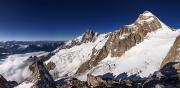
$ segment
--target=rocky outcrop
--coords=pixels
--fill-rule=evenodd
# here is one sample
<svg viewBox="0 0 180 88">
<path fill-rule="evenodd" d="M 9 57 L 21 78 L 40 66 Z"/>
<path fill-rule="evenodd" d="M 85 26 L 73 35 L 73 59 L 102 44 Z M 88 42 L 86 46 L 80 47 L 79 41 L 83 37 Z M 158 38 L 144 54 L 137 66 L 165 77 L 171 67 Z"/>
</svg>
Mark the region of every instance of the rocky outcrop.
<svg viewBox="0 0 180 88">
<path fill-rule="evenodd" d="M 30 56 L 27 61 L 28 62 L 35 62 L 40 61 L 44 62 L 52 57 L 55 53 L 56 52 L 50 52 L 45 55 L 39 56 L 40 57 L 34 56 Z M 48 71 L 53 70 L 56 66 L 54 62 L 50 62 L 46 64 L 45 65 L 45 66 Z"/>
<path fill-rule="evenodd" d="M 144 13 L 140 15 L 136 21 L 132 24 L 130 25 L 126 25 L 124 26 L 120 29 L 115 31 L 110 34 L 108 39 L 106 43 L 103 47 L 102 49 L 98 50 L 92 49 L 94 50 L 92 54 L 91 59 L 86 62 L 80 66 L 80 67 L 77 72 L 78 73 L 82 73 L 89 69 L 90 69 L 98 64 L 98 62 L 99 62 L 105 58 L 110 54 L 112 58 L 113 57 L 119 57 L 125 53 L 128 50 L 132 47 L 139 43 L 143 41 L 147 34 L 148 33 L 156 30 L 160 28 L 162 28 L 161 24 L 157 17 L 156 17 L 151 13 L 147 11 L 144 12 Z"/>
<path fill-rule="evenodd" d="M 94 42 L 99 34 L 95 32 L 91 31 L 93 30 L 88 29 L 81 35 L 83 36 L 80 36 L 77 38 L 73 40 L 68 41 L 68 44 L 65 44 L 63 48 L 70 48 L 74 46 L 79 45 L 83 43 L 92 42 Z"/>
<path fill-rule="evenodd" d="M 170 62 L 179 62 L 180 60 L 180 34 L 176 39 L 173 45 L 167 55 L 163 61 L 161 65 L 161 67 L 165 67 L 163 66 Z M 180 64 L 175 64 L 173 67 L 177 69 L 180 74 Z"/>
<path fill-rule="evenodd" d="M 0 76 L 0 88 L 13 88 L 18 85 L 18 83 L 14 81 L 7 81 L 1 74 Z"/>
<path fill-rule="evenodd" d="M 170 62 L 168 63 L 162 67 L 159 71 L 154 73 L 154 75 L 153 75 L 144 82 L 142 86 L 144 87 L 142 88 L 179 88 L 180 86 L 180 75 L 177 71 L 173 66 L 173 65 L 179 63 L 177 62 Z"/>
<path fill-rule="evenodd" d="M 69 79 L 65 84 L 60 85 L 57 87 L 55 88 L 89 88 L 87 82 L 85 81 L 81 81 L 75 78 L 73 78 Z"/>
<path fill-rule="evenodd" d="M 42 61 L 38 61 L 34 63 L 28 68 L 32 71 L 32 75 L 30 79 L 30 83 L 31 82 L 35 84 L 31 87 L 33 88 L 56 88 L 56 85 L 53 79 L 49 73 L 46 69 Z"/>
<path fill-rule="evenodd" d="M 107 85 L 106 81 L 105 81 L 101 78 L 100 77 L 96 77 L 90 74 L 88 74 L 87 77 L 87 81 L 88 85 L 96 87 L 97 86 L 102 86 L 105 85 L 103 86 Z"/>
<path fill-rule="evenodd" d="M 95 41 L 97 37 L 99 34 L 92 31 L 93 30 L 87 29 L 83 35 L 82 38 L 81 42 L 83 43 L 87 42 L 91 42 Z"/>
<path fill-rule="evenodd" d="M 50 62 L 46 65 L 45 66 L 48 71 L 53 70 L 56 66 L 54 62 Z"/>
<path fill-rule="evenodd" d="M 88 74 L 87 77 L 87 81 L 81 81 L 75 78 L 70 79 L 67 83 L 59 87 L 60 88 L 138 88 L 138 82 L 134 82 L 129 80 L 119 80 L 119 81 L 108 78 L 103 78 L 91 75 L 92 74 Z"/>
</svg>

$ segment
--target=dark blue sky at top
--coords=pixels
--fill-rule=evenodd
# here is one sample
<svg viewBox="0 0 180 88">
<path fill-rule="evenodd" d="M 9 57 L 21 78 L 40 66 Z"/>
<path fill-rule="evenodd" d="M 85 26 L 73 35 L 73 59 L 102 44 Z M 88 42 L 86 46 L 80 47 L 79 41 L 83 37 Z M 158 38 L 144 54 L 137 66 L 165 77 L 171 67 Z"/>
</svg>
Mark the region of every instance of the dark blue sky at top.
<svg viewBox="0 0 180 88">
<path fill-rule="evenodd" d="M 66 40 L 71 39 L 81 34 L 85 29 L 90 28 L 95 31 L 100 33 L 104 33 L 113 31 L 118 28 L 126 24 L 130 24 L 137 18 L 139 14 L 144 12 L 146 9 L 154 14 L 165 23 L 169 25 L 170 27 L 175 28 L 180 28 L 180 0 L 0 0 L 0 41 L 9 40 Z"/>
</svg>

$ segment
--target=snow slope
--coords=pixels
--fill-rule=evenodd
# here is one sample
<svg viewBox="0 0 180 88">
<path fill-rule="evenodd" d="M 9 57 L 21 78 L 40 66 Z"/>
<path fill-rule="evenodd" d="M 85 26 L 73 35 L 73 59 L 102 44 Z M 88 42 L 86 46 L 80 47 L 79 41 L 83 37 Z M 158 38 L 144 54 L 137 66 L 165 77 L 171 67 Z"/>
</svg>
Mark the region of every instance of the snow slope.
<svg viewBox="0 0 180 88">
<path fill-rule="evenodd" d="M 23 83 L 15 87 L 16 88 L 31 88 L 32 85 L 33 87 L 33 83 L 29 83 L 23 82 Z"/>
<path fill-rule="evenodd" d="M 180 30 L 175 31 L 169 30 L 167 26 L 165 25 L 162 27 L 166 29 L 158 29 L 157 31 L 149 33 L 144 41 L 131 48 L 131 49 L 125 52 L 125 54 L 120 57 L 113 58 L 109 56 L 99 63 L 99 65 L 95 67 L 83 75 L 79 76 L 78 78 L 82 80 L 86 80 L 86 75 L 87 73 L 91 73 L 93 75 L 97 75 L 95 76 L 102 75 L 108 73 L 113 73 L 116 77 L 120 74 L 124 72 L 125 72 L 129 75 L 128 76 L 135 74 L 139 75 L 141 77 L 146 77 L 159 69 L 160 65 L 163 60 L 163 59 L 167 54 L 172 45 L 176 38 L 180 33 Z"/>
<path fill-rule="evenodd" d="M 43 52 L 35 52 L 23 54 L 17 54 L 11 55 L 4 59 L 0 61 L 0 74 L 1 74 L 8 80 L 10 80 L 20 82 L 24 81 L 30 74 L 31 73 L 28 69 L 29 66 L 32 62 L 27 61 L 27 59 L 31 56 L 40 56 L 45 54 L 45 52 L 41 51 Z"/>
<path fill-rule="evenodd" d="M 95 42 L 91 42 L 80 44 L 82 45 L 75 46 L 69 49 L 63 49 L 61 50 L 53 56 L 47 61 L 46 62 L 46 63 L 50 62 L 54 62 L 57 65 L 54 70 L 50 71 L 51 74 L 58 74 L 57 76 L 59 77 L 70 76 L 74 75 L 76 71 L 77 71 L 81 64 L 82 64 L 88 60 L 89 60 L 92 52 L 92 50 L 95 46 L 95 50 L 96 48 L 97 50 L 102 48 L 107 40 L 108 39 L 104 37 L 108 34 L 101 34 L 101 36 L 100 34 Z"/>
</svg>

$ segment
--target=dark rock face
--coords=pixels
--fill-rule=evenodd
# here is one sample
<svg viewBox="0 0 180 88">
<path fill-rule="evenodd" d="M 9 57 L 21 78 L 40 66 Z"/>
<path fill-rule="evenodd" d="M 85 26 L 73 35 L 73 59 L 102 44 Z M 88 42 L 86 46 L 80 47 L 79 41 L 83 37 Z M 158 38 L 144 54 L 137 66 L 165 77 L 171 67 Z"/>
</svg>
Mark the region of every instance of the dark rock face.
<svg viewBox="0 0 180 88">
<path fill-rule="evenodd" d="M 7 81 L 1 74 L 0 76 L 0 88 L 12 88 L 18 85 L 18 83 L 14 81 Z"/>
<path fill-rule="evenodd" d="M 29 68 L 32 72 L 32 76 L 30 80 L 30 81 L 34 83 L 35 84 L 31 87 L 34 88 L 56 88 L 56 85 L 53 79 L 49 73 L 46 69 L 42 61 L 38 61 L 36 62 L 29 67 Z"/>
<path fill-rule="evenodd" d="M 154 31 L 160 28 L 162 28 L 161 24 L 158 19 L 157 17 L 153 16 L 147 16 L 143 15 L 149 12 L 146 11 L 138 17 L 138 19 L 134 22 L 133 26 L 127 26 L 127 25 L 118 30 L 113 32 L 110 34 L 108 39 L 105 45 L 102 49 L 98 50 L 94 50 L 93 52 L 90 60 L 81 65 L 77 72 L 78 73 L 82 73 L 89 69 L 90 69 L 98 64 L 98 62 L 99 62 L 108 56 L 109 53 L 111 53 L 111 57 L 119 57 L 125 53 L 128 50 L 137 44 L 143 41 L 147 33 Z M 150 19 L 153 19 L 149 21 L 146 21 Z"/>
</svg>

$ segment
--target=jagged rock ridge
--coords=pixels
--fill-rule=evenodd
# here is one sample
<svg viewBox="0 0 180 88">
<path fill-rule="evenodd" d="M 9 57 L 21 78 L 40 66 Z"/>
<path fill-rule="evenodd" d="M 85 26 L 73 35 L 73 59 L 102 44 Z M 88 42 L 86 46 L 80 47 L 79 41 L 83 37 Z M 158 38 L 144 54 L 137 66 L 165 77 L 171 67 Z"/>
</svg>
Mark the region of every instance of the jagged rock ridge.
<svg viewBox="0 0 180 88">
<path fill-rule="evenodd" d="M 69 41 L 65 44 L 63 48 L 70 48 L 76 45 L 80 45 L 80 44 L 88 42 L 92 42 L 96 40 L 96 39 L 99 34 L 96 32 L 91 31 L 93 30 L 87 29 L 83 34 L 75 39 Z"/>
<path fill-rule="evenodd" d="M 34 88 L 55 88 L 56 86 L 54 81 L 50 74 L 49 75 L 48 69 L 47 71 L 42 61 L 38 61 L 34 63 L 28 68 L 32 71 L 31 79 L 30 77 L 29 81 L 35 84 L 31 87 Z"/>
</svg>

